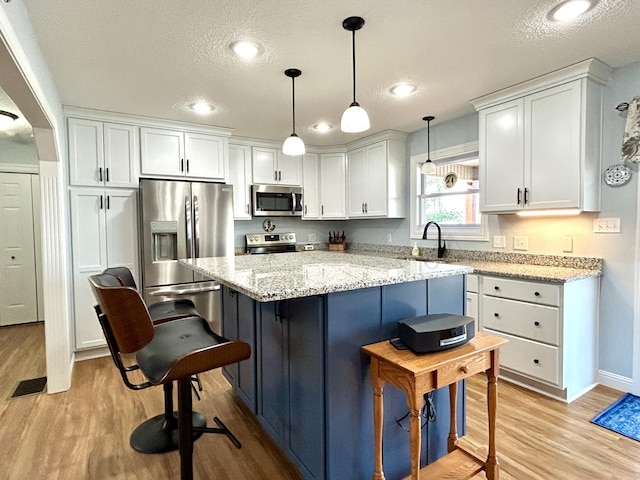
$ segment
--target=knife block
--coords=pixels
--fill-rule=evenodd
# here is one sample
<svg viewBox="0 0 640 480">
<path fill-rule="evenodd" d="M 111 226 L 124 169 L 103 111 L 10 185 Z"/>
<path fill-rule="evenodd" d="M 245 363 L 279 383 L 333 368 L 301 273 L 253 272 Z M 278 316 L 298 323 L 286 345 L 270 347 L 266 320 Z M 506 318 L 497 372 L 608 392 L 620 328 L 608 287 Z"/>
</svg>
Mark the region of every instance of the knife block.
<svg viewBox="0 0 640 480">
<path fill-rule="evenodd" d="M 342 251 L 346 250 L 346 242 L 343 242 L 339 243 L 329 243 L 329 251 Z"/>
</svg>

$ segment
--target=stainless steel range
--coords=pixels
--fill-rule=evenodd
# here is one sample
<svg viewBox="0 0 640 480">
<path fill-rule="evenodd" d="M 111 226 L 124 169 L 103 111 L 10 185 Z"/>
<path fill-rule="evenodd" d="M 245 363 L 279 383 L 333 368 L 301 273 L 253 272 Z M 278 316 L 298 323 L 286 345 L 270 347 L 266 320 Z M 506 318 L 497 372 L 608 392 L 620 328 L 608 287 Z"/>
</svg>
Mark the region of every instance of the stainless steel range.
<svg viewBox="0 0 640 480">
<path fill-rule="evenodd" d="M 245 234 L 246 246 L 246 252 L 250 254 L 260 254 L 273 253 L 292 252 L 296 251 L 296 237 L 295 233 L 284 233 L 280 234 L 266 233 Z"/>
</svg>

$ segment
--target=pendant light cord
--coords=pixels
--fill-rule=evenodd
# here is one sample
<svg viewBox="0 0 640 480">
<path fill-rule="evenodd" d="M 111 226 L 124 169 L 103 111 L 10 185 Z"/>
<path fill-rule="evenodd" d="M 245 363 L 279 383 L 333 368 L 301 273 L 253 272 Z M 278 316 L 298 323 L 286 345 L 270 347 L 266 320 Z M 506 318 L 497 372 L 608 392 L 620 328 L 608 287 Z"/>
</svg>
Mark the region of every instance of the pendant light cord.
<svg viewBox="0 0 640 480">
<path fill-rule="evenodd" d="M 353 30 L 352 33 L 352 59 L 353 81 L 353 102 L 355 105 L 356 101 L 356 64 L 355 41 L 355 30 Z"/>
<path fill-rule="evenodd" d="M 295 136 L 295 77 L 292 77 L 292 124 L 293 122 L 292 128 L 292 132 Z"/>
<path fill-rule="evenodd" d="M 431 161 L 430 156 L 430 119 L 427 123 L 427 148 L 428 156 L 427 161 Z"/>
</svg>

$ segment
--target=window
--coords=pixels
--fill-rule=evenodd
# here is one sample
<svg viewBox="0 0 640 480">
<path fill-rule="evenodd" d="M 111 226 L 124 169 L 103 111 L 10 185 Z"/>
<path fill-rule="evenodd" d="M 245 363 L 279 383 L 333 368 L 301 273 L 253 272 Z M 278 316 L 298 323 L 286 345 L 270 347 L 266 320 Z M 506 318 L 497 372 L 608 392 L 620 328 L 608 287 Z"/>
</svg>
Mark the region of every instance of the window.
<svg viewBox="0 0 640 480">
<path fill-rule="evenodd" d="M 467 240 L 486 241 L 488 237 L 483 223 L 484 219 L 479 210 L 479 200 L 480 192 L 478 172 L 479 161 L 476 141 L 472 143 L 432 152 L 431 157 L 436 165 L 436 173 L 427 175 L 420 172 L 420 167 L 426 159 L 426 155 L 411 156 L 411 211 L 412 225 L 411 238 L 422 238 L 424 227 L 428 221 L 436 221 L 441 227 L 444 238 L 452 240 Z"/>
</svg>

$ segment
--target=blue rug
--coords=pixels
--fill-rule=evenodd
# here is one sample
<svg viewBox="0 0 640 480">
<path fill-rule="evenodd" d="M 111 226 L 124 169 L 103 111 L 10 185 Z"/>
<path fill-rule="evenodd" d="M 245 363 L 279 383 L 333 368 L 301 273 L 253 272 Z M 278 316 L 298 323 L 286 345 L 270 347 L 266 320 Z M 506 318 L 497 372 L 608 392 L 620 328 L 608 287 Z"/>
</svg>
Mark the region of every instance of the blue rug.
<svg viewBox="0 0 640 480">
<path fill-rule="evenodd" d="M 640 397 L 627 393 L 622 397 L 591 420 L 591 422 L 640 442 Z"/>
</svg>

